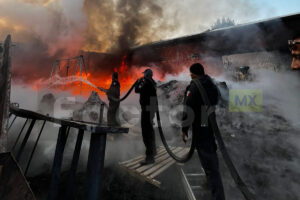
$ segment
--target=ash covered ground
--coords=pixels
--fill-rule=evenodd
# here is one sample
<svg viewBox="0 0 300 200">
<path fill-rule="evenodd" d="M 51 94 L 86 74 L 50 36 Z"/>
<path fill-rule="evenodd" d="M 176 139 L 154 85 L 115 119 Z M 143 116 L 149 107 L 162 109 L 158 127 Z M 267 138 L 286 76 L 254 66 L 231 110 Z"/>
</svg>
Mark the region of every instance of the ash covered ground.
<svg viewBox="0 0 300 200">
<path fill-rule="evenodd" d="M 262 90 L 263 96 L 263 107 L 262 112 L 249 113 L 245 112 L 236 113 L 228 111 L 228 107 L 224 106 L 218 106 L 216 111 L 218 124 L 226 145 L 235 165 L 248 186 L 256 195 L 258 199 L 276 199 L 280 200 L 289 199 L 300 199 L 300 193 L 298 189 L 300 185 L 299 176 L 300 178 L 300 162 L 299 145 L 300 139 L 299 132 L 299 128 L 300 105 L 299 100 L 300 96 L 299 91 L 300 87 L 299 74 L 291 72 L 280 73 L 264 70 L 259 70 L 255 72 L 256 77 L 253 82 L 241 82 L 237 83 L 226 80 L 229 89 L 255 89 Z M 172 81 L 162 86 L 163 91 L 162 94 L 167 101 L 166 105 L 176 104 L 182 101 L 182 92 L 187 84 L 187 82 Z M 219 158 L 221 162 L 221 170 L 227 199 L 244 199 L 237 190 L 223 161 L 219 153 Z M 227 92 L 221 89 L 222 94 Z M 225 79 L 220 78 L 221 81 Z M 227 98 L 225 94 L 224 98 Z"/>
<path fill-rule="evenodd" d="M 256 195 L 258 199 L 266 199 L 283 200 L 288 199 L 295 200 L 300 198 L 300 193 L 298 189 L 300 185 L 300 161 L 299 146 L 300 138 L 299 134 L 300 126 L 299 118 L 300 114 L 299 103 L 300 96 L 299 92 L 300 86 L 299 74 L 294 72 L 277 72 L 257 69 L 255 79 L 251 82 L 233 82 L 224 77 L 219 77 L 217 81 L 226 81 L 228 89 L 258 89 L 263 91 L 263 107 L 262 112 L 248 113 L 244 112 L 238 113 L 229 112 L 227 106 L 218 106 L 216 111 L 218 123 L 226 145 L 236 167 L 247 184 Z M 130 134 L 117 137 L 109 137 L 107 146 L 106 157 L 105 176 L 103 192 L 105 199 L 185 199 L 184 192 L 180 185 L 180 176 L 171 168 L 168 173 L 172 175 L 163 177 L 170 180 L 169 187 L 165 191 L 157 189 L 126 174 L 118 167 L 118 162 L 130 159 L 144 153 L 144 147 L 142 143 L 139 122 L 137 118 L 124 125 L 130 126 Z M 172 80 L 162 84 L 158 87 L 159 102 L 162 108 L 162 116 L 164 128 L 169 143 L 173 145 L 182 145 L 178 123 L 170 118 L 171 112 L 182 103 L 184 91 L 190 78 L 186 77 L 186 81 Z M 39 145 L 30 172 L 32 186 L 40 200 L 44 198 L 52 162 L 57 134 L 57 128 L 52 125 L 48 125 Z M 220 165 L 227 199 L 235 200 L 244 199 L 236 187 L 219 153 Z M 70 134 L 65 152 L 63 165 L 64 171 L 67 171 L 72 156 L 76 135 Z M 81 173 L 85 170 L 87 158 L 89 135 L 86 134 L 82 149 L 79 172 Z M 129 109 L 138 111 L 138 100 L 137 95 L 133 95 L 120 106 L 124 112 Z M 97 110 L 94 114 L 81 118 L 85 120 L 93 119 L 97 120 L 98 107 L 89 107 L 96 105 L 87 103 L 85 108 L 81 103 L 75 110 L 77 114 L 83 111 L 83 107 L 87 110 Z M 21 125 L 19 121 L 19 127 L 12 129 L 11 144 L 14 140 L 17 132 Z M 29 153 L 33 144 L 33 140 L 25 151 Z M 20 94 L 14 94 L 14 89 L 12 97 L 17 101 Z M 226 105 L 226 91 L 221 90 Z M 84 176 L 79 174 L 79 182 L 82 182 Z M 131 118 L 125 114 L 123 118 L 127 120 Z M 20 102 L 21 106 L 25 106 L 27 102 Z M 82 183 L 79 187 L 79 191 L 83 191 Z M 157 144 L 160 145 L 158 134 L 157 135 Z M 200 162 L 192 163 L 200 166 Z M 38 108 L 32 107 L 33 110 Z"/>
</svg>

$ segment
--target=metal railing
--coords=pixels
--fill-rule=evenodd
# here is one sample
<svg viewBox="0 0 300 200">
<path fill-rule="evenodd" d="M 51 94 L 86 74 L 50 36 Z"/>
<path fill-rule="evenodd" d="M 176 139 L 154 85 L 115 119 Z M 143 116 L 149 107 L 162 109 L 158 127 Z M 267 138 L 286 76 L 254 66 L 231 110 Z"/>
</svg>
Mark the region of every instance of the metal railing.
<svg viewBox="0 0 300 200">
<path fill-rule="evenodd" d="M 44 115 L 28 110 L 18 108 L 15 103 L 10 106 L 10 116 L 15 115 L 10 125 L 11 128 L 17 117 L 26 119 L 12 147 L 14 151 L 28 122 L 30 119 L 30 124 L 16 154 L 16 160 L 19 162 L 35 125 L 38 120 L 43 122 L 26 165 L 25 171 L 25 175 L 27 175 L 30 165 L 35 153 L 36 148 L 39 142 L 46 123 L 54 123 L 60 126 L 56 145 L 55 154 L 52 165 L 51 180 L 49 190 L 48 199 L 53 200 L 58 198 L 59 185 L 60 181 L 62 164 L 63 160 L 63 155 L 67 139 L 70 132 L 70 128 L 74 128 L 78 130 L 77 138 L 73 154 L 68 180 L 67 190 L 64 195 L 64 198 L 69 199 L 74 199 L 76 173 L 78 165 L 82 143 L 84 134 L 87 132 L 91 133 L 87 167 L 87 182 L 86 186 L 87 196 L 89 200 L 99 199 L 99 191 L 103 176 L 104 163 L 106 143 L 106 137 L 108 133 L 117 134 L 128 133 L 129 129 L 121 127 L 112 127 L 102 124 L 104 104 L 101 104 L 100 111 L 99 124 L 64 119 L 60 119 Z"/>
</svg>

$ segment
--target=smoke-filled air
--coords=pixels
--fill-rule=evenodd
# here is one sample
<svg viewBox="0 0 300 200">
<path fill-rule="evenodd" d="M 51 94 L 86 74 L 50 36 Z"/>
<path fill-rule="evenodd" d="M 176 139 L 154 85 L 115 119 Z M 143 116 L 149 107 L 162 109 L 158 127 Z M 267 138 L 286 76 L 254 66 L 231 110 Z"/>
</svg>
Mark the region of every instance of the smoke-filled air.
<svg viewBox="0 0 300 200">
<path fill-rule="evenodd" d="M 173 200 L 296 200 L 300 199 L 300 134 L 300 50 L 300 9 L 297 0 L 286 1 L 254 0 L 0 0 L 0 86 L 1 90 L 0 107 L 0 148 L 4 135 L 9 154 L 0 154 L 0 199 L 68 199 L 121 199 L 144 200 L 148 199 Z M 188 130 L 182 123 L 190 108 L 193 112 L 193 119 L 202 119 L 197 123 L 191 123 Z M 190 160 L 180 165 L 177 156 L 183 156 L 191 147 L 196 149 Z M 155 111 L 148 110 L 147 97 L 154 97 Z M 16 175 L 11 175 L 7 162 L 2 156 L 14 157 L 9 165 Z M 9 51 L 4 41 L 8 34 L 12 36 Z M 211 101 L 217 99 L 213 106 L 203 107 L 207 100 Z M 203 122 L 203 109 L 209 121 Z M 12 62 L 7 61 L 9 53 Z M 12 186 L 21 184 L 19 188 Z"/>
<path fill-rule="evenodd" d="M 254 16 L 261 13 L 256 5 L 247 1 L 232 0 L 228 2 L 210 1 L 206 0 L 201 2 L 190 0 L 186 2 L 176 1 L 162 1 L 158 0 L 150 1 L 129 0 L 103 1 L 91 0 L 87 1 L 79 0 L 35 0 L 0 0 L 0 35 L 2 39 L 9 33 L 13 35 L 13 39 L 16 44 L 13 48 L 13 54 L 18 55 L 13 61 L 13 70 L 12 74 L 14 81 L 32 85 L 40 79 L 45 79 L 49 78 L 53 63 L 57 59 L 72 57 L 86 52 L 117 53 L 123 54 L 128 49 L 142 44 L 198 33 L 210 29 L 210 27 L 218 18 L 227 17 L 238 18 L 242 22 L 249 16 Z M 98 79 L 97 75 L 106 77 L 116 68 L 120 68 L 121 64 L 116 62 L 115 66 L 105 67 L 96 66 L 101 58 L 95 59 L 87 56 L 86 61 L 91 75 L 90 79 Z M 174 73 L 180 73 L 175 68 Z M 230 9 L 235 6 L 234 12 Z M 173 73 L 169 68 L 168 73 Z"/>
</svg>

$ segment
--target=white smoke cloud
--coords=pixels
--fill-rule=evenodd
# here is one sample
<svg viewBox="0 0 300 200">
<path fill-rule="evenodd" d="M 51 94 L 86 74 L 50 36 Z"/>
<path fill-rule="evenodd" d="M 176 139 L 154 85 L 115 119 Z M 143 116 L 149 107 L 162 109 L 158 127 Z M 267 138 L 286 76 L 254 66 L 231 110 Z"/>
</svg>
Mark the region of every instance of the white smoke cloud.
<svg viewBox="0 0 300 200">
<path fill-rule="evenodd" d="M 251 73 L 253 73 L 255 78 L 253 82 L 233 82 L 227 79 L 223 76 L 216 78 L 220 81 L 226 81 L 230 85 L 231 89 L 255 89 L 262 90 L 263 96 L 263 105 L 270 106 L 270 105 L 275 106 L 286 119 L 296 128 L 300 128 L 299 118 L 300 114 L 300 109 L 299 111 L 300 104 L 299 100 L 300 98 L 300 94 L 295 91 L 300 91 L 300 86 L 299 75 L 297 71 L 284 71 L 276 72 L 271 70 L 261 69 L 254 70 L 252 69 Z"/>
</svg>

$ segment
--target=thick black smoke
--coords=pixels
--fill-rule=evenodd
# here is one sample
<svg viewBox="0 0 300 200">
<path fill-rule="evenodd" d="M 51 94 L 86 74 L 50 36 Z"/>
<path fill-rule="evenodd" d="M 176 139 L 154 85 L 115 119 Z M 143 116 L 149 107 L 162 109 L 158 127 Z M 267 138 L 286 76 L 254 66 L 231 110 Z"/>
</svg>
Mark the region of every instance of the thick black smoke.
<svg viewBox="0 0 300 200">
<path fill-rule="evenodd" d="M 102 1 L 94 0 L 86 0 L 84 3 L 84 11 L 88 18 L 88 30 L 85 36 L 86 43 L 85 44 L 85 49 L 99 51 L 119 52 L 119 51 L 123 52 L 136 45 L 153 41 L 160 39 L 165 32 L 169 30 L 173 30 L 177 27 L 176 18 L 170 19 L 164 19 L 164 11 L 163 9 L 156 0 L 122 0 L 114 1 L 106 0 Z"/>
</svg>

